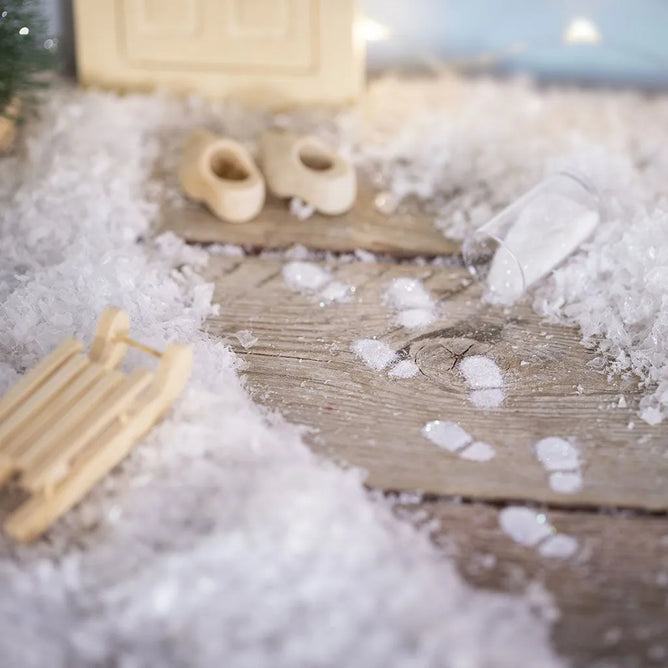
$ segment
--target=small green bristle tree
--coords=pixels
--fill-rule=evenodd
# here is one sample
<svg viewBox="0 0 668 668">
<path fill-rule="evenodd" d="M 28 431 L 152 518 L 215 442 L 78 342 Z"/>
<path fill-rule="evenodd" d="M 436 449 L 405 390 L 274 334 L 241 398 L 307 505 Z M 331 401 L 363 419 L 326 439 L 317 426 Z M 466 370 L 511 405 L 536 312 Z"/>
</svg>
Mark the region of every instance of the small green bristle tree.
<svg viewBox="0 0 668 668">
<path fill-rule="evenodd" d="M 54 40 L 49 39 L 46 20 L 36 0 L 0 0 L 0 115 L 16 113 L 10 106 L 12 102 L 18 102 L 23 115 L 34 106 L 37 91 L 45 85 L 43 73 L 52 67 L 53 63 Z"/>
</svg>

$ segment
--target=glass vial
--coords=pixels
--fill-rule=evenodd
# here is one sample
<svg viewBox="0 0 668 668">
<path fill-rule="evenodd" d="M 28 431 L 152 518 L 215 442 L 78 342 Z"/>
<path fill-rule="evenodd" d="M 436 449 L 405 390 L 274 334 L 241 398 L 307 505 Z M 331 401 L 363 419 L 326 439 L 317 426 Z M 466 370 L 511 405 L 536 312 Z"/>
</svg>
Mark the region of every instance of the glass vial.
<svg viewBox="0 0 668 668">
<path fill-rule="evenodd" d="M 580 175 L 568 172 L 559 172 L 545 179 L 473 233 L 463 244 L 464 261 L 472 274 L 486 283 L 485 296 L 489 302 L 511 304 L 521 297 L 527 289 L 548 274 L 590 236 L 600 221 L 600 203 L 597 191 Z"/>
</svg>

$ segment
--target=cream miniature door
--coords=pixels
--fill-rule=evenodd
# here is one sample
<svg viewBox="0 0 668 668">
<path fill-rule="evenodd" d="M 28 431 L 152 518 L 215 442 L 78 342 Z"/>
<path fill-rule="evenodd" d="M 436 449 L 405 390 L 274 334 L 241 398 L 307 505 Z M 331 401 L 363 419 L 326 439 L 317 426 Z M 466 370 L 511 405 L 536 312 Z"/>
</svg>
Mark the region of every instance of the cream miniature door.
<svg viewBox="0 0 668 668">
<path fill-rule="evenodd" d="M 274 106 L 315 101 L 333 102 L 350 99 L 359 93 L 363 80 L 363 45 L 355 35 L 355 0 L 75 0 L 79 76 L 83 83 L 130 89 L 156 87 L 168 88 L 180 92 L 200 92 L 217 97 L 231 95 Z"/>
</svg>

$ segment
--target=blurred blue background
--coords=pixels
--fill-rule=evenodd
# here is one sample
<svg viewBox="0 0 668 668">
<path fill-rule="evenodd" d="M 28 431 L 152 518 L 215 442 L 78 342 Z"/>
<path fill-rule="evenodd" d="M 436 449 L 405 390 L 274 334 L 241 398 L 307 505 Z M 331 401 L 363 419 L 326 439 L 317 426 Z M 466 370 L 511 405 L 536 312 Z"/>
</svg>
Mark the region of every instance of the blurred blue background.
<svg viewBox="0 0 668 668">
<path fill-rule="evenodd" d="M 475 57 L 484 52 L 502 53 L 517 45 L 518 51 L 496 59 L 494 69 L 505 71 L 528 71 L 542 78 L 594 83 L 668 87 L 668 0 L 358 0 L 365 15 L 390 29 L 390 39 L 369 44 L 368 64 L 371 70 L 391 68 L 411 69 L 422 67 L 429 59 L 460 60 Z M 62 56 L 67 66 L 72 68 L 73 58 L 71 15 L 71 0 L 42 0 L 60 40 Z M 602 43 L 597 45 L 562 45 L 561 40 L 564 29 L 574 17 L 588 17 L 596 24 L 602 34 Z"/>
<path fill-rule="evenodd" d="M 390 28 L 391 39 L 369 44 L 369 63 L 372 70 L 400 65 L 418 66 L 425 55 L 445 60 L 471 57 L 484 52 L 501 52 L 516 44 L 524 47 L 520 53 L 500 59 L 499 64 L 505 69 L 530 71 L 542 77 L 593 82 L 668 86 L 668 1 L 662 0 L 359 0 L 365 15 Z M 603 36 L 599 45 L 564 45 L 561 38 L 564 30 L 574 17 L 586 17 L 594 22 Z"/>
</svg>

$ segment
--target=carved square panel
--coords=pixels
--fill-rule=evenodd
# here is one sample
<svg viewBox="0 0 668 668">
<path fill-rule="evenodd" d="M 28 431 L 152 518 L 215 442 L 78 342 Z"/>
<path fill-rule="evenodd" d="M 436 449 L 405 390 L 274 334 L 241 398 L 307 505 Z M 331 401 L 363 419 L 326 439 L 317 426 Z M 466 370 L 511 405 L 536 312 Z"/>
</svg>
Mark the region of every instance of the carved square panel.
<svg viewBox="0 0 668 668">
<path fill-rule="evenodd" d="M 355 0 L 74 0 L 78 70 L 82 82 L 124 88 L 149 88 L 157 86 L 184 93 L 199 92 L 218 97 L 232 93 L 241 98 L 283 107 L 291 102 L 318 100 L 332 102 L 350 99 L 358 93 L 363 82 L 364 50 L 355 30 Z"/>
<path fill-rule="evenodd" d="M 160 3 L 155 0 L 118 0 L 122 10 L 126 54 L 129 62 L 151 67 L 192 66 L 223 68 L 245 67 L 260 68 L 264 71 L 304 71 L 313 66 L 319 33 L 319 26 L 313 0 L 164 0 Z M 180 14 L 183 18 L 182 26 L 178 20 Z"/>
</svg>

